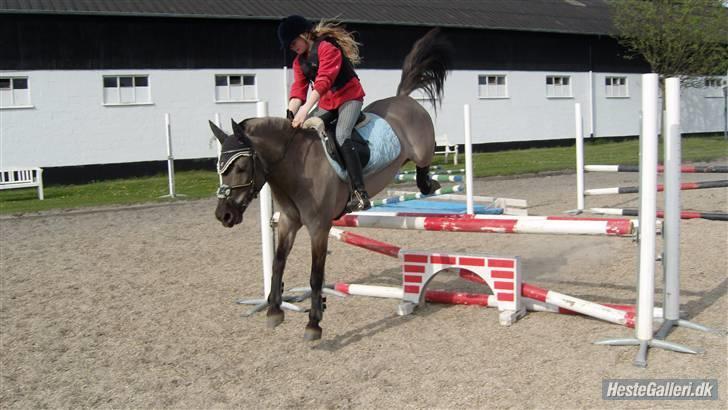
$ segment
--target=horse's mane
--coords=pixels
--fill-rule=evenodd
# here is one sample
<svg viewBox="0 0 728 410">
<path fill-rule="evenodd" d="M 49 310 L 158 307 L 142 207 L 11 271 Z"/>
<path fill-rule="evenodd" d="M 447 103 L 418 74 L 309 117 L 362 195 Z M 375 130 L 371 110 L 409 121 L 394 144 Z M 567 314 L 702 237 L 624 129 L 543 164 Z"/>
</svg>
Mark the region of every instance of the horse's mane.
<svg viewBox="0 0 728 410">
<path fill-rule="evenodd" d="M 251 136 L 264 136 L 268 138 L 274 137 L 275 138 L 279 137 L 283 140 L 287 140 L 292 133 L 296 133 L 307 139 L 319 139 L 318 134 L 315 129 L 303 128 L 296 128 L 292 127 L 291 123 L 288 119 L 281 117 L 265 117 L 261 118 L 253 118 L 246 120 L 246 133 Z"/>
</svg>

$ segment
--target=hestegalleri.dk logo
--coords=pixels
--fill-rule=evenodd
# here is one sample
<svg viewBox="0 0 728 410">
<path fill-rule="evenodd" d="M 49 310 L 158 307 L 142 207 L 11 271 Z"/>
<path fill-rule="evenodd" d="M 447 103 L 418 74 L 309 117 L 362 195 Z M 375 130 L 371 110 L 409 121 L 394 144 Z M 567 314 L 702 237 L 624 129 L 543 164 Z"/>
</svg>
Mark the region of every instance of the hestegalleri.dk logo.
<svg viewBox="0 0 728 410">
<path fill-rule="evenodd" d="M 605 379 L 602 391 L 604 400 L 718 400 L 718 379 Z"/>
</svg>

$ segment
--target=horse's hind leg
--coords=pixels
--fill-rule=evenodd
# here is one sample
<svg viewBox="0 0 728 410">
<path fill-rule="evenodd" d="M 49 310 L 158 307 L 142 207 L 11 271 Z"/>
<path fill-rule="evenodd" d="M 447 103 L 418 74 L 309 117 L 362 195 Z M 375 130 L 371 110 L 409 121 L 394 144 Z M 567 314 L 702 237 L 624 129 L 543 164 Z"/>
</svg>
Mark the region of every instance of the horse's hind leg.
<svg viewBox="0 0 728 410">
<path fill-rule="evenodd" d="M 283 284 L 282 278 L 288 256 L 294 243 L 297 233 L 300 228 L 300 223 L 293 222 L 288 218 L 282 217 L 278 226 L 278 244 L 273 262 L 271 284 L 271 288 L 268 300 L 269 305 L 267 313 L 267 327 L 274 328 L 283 322 L 284 318 L 284 313 L 280 306 L 282 302 Z"/>
<path fill-rule="evenodd" d="M 326 255 L 327 257 L 328 233 L 331 227 L 327 227 L 314 231 L 310 231 L 311 238 L 312 258 L 312 262 L 310 280 L 311 292 L 311 309 L 309 313 L 309 321 L 305 329 L 304 338 L 311 341 L 320 339 L 322 334 L 322 330 L 319 324 L 323 317 L 323 312 L 325 308 L 325 299 L 322 295 L 322 289 L 324 282 Z"/>
<path fill-rule="evenodd" d="M 436 181 L 431 179 L 429 173 L 429 166 L 422 167 L 416 166 L 416 180 L 417 186 L 422 194 L 427 195 L 432 194 L 438 189 L 442 186 Z"/>
</svg>

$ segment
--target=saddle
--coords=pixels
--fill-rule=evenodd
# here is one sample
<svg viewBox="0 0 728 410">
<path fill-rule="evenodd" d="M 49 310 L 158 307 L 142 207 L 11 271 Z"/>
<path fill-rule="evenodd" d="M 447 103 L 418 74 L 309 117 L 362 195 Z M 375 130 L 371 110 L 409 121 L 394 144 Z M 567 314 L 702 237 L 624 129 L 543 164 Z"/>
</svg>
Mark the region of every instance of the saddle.
<svg viewBox="0 0 728 410">
<path fill-rule="evenodd" d="M 320 117 L 324 124 L 324 135 L 323 139 L 329 156 L 341 166 L 345 168 L 344 163 L 341 157 L 340 146 L 336 139 L 336 126 L 338 118 L 338 111 L 331 111 Z M 370 148 L 368 143 L 361 135 L 357 129 L 365 124 L 368 120 L 366 115 L 361 111 L 354 127 L 350 138 L 355 147 L 361 163 L 362 168 L 365 168 L 370 159 Z"/>
</svg>

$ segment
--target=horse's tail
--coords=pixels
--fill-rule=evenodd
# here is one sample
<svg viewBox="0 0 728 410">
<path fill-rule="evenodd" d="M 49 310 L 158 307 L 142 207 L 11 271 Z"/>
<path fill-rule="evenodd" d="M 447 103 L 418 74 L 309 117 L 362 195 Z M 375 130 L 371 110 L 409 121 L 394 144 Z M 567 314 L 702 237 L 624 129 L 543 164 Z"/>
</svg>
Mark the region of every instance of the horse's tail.
<svg viewBox="0 0 728 410">
<path fill-rule="evenodd" d="M 435 101 L 442 96 L 444 84 L 448 69 L 451 64 L 451 44 L 439 35 L 440 29 L 434 28 L 416 42 L 410 52 L 406 57 L 403 64 L 401 80 L 397 90 L 397 95 L 408 95 L 416 89 L 423 89 L 431 103 L 435 106 Z"/>
</svg>

